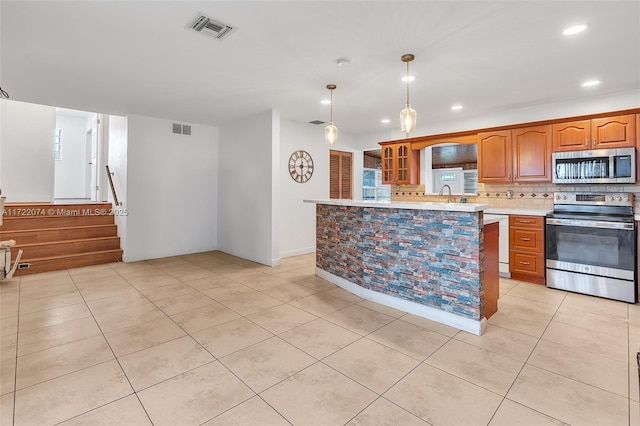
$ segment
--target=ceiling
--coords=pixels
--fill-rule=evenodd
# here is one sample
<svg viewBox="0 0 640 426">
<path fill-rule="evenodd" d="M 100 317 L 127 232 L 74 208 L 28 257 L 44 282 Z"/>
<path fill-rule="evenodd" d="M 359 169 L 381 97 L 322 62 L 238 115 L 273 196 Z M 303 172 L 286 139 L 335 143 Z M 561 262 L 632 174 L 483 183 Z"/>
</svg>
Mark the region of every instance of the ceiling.
<svg viewBox="0 0 640 426">
<path fill-rule="evenodd" d="M 329 119 L 329 106 L 319 102 L 330 97 L 325 85 L 335 82 L 333 117 L 341 132 L 359 134 L 381 130 L 383 117 L 392 120 L 387 126 L 398 126 L 398 112 L 404 107 L 406 91 L 402 78 L 407 70 L 399 58 L 406 53 L 416 54 L 409 71 L 417 79 L 410 84 L 411 104 L 418 112 L 418 124 L 465 118 L 525 107 L 636 90 L 640 89 L 640 1 L 373 1 L 45 1 L 0 1 L 0 85 L 15 100 L 119 115 L 136 114 L 217 126 L 270 109 L 278 109 L 283 118 L 303 122 Z M 199 11 L 237 28 L 222 41 L 186 29 Z M 588 30 L 570 37 L 560 35 L 563 29 L 577 23 L 589 23 Z M 599 87 L 583 88 L 580 84 L 589 79 L 601 80 Z M 351 65 L 339 67 L 335 61 L 341 57 L 350 57 Z M 461 111 L 451 111 L 453 104 L 464 105 Z"/>
</svg>

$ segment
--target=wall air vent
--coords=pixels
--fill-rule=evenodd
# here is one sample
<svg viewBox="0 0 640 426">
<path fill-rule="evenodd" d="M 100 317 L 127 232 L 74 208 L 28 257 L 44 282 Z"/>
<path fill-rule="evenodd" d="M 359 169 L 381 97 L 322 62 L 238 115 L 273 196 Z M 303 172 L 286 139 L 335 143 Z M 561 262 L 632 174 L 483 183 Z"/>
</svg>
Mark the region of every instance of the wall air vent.
<svg viewBox="0 0 640 426">
<path fill-rule="evenodd" d="M 189 26 L 191 30 L 211 36 L 219 40 L 221 40 L 235 30 L 235 28 L 229 25 L 200 13 L 196 17 Z"/>
<path fill-rule="evenodd" d="M 189 125 L 182 125 L 178 123 L 173 123 L 172 126 L 172 132 L 175 134 L 191 135 L 191 126 Z"/>
<path fill-rule="evenodd" d="M 309 122 L 311 124 L 318 125 L 323 124 L 326 122 L 318 120 L 314 120 Z"/>
</svg>

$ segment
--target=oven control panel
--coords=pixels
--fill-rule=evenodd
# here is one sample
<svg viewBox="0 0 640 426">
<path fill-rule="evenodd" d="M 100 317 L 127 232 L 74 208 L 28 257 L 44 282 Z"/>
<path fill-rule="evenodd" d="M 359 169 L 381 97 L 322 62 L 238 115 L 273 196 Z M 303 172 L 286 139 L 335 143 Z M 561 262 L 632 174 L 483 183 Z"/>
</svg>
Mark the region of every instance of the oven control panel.
<svg viewBox="0 0 640 426">
<path fill-rule="evenodd" d="M 633 206 L 634 199 L 632 193 L 592 193 L 570 192 L 556 192 L 554 195 L 554 204 L 602 205 L 621 206 Z"/>
</svg>

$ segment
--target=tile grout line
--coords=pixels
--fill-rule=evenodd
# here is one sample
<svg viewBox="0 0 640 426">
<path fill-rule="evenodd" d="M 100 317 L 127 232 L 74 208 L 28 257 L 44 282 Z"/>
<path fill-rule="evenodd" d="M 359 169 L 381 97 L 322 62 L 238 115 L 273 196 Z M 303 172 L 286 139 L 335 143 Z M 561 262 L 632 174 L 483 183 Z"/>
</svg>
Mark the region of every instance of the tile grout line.
<svg viewBox="0 0 640 426">
<path fill-rule="evenodd" d="M 536 343 L 527 357 L 522 366 L 516 375 L 514 379 L 502 398 L 502 400 L 494 412 L 489 421 L 489 423 L 491 422 L 504 402 L 504 400 L 508 399 L 507 396 L 520 376 L 525 367 L 528 365 L 528 361 L 542 339 L 542 337 L 553 320 L 562 303 L 562 301 L 556 308 L 552 316 L 542 332 L 538 338 Z M 537 412 L 537 410 L 523 404 L 522 405 Z M 566 297 L 566 293 L 562 300 L 563 302 Z M 518 283 L 510 291 L 517 287 Z"/>
<path fill-rule="evenodd" d="M 392 384 L 383 392 L 380 394 L 372 389 L 361 383 L 355 379 L 350 377 L 343 373 L 324 363 L 326 365 L 341 374 L 373 392 L 379 396 L 377 398 L 361 410 L 344 425 L 346 425 L 379 399 L 382 398 L 397 406 L 403 410 L 420 419 L 423 420 L 421 417 L 414 413 L 405 409 L 394 402 L 384 397 L 385 394 L 410 374 L 422 365 L 423 365 L 425 361 L 443 347 L 455 337 L 453 336 L 444 336 L 449 338 L 438 348 L 422 360 L 417 359 L 400 351 L 396 351 L 410 357 L 418 362 L 416 366 L 411 369 Z M 401 317 L 399 317 L 387 324 L 368 334 L 370 334 L 394 322 L 399 321 Z M 381 343 L 371 340 L 375 343 L 378 343 L 390 349 L 396 350 Z M 425 329 L 429 331 L 436 332 L 431 330 Z M 445 372 L 447 374 L 451 373 Z"/>
<path fill-rule="evenodd" d="M 284 419 L 288 422 L 291 423 L 285 416 L 269 404 L 261 397 L 259 393 L 254 390 L 222 361 L 222 359 L 211 353 L 207 347 L 199 343 L 194 337 L 171 317 L 159 308 L 168 317 L 179 327 L 199 346 L 214 358 L 213 362 L 217 362 L 250 390 L 255 394 L 224 411 L 209 419 L 204 422 L 205 423 L 248 401 L 249 400 L 254 397 L 258 397 L 273 409 Z M 185 284 L 209 298 L 215 302 L 237 314 L 241 317 L 197 331 L 199 332 L 242 318 L 261 328 L 271 334 L 272 336 L 241 349 L 225 355 L 228 356 L 250 347 L 257 345 L 265 341 L 275 337 L 280 337 L 245 316 L 219 301 L 205 294 L 201 291 L 192 287 L 186 282 L 182 281 L 178 278 L 177 278 L 180 282 Z M 165 382 L 185 373 L 184 372 L 177 375 L 157 383 L 144 389 L 147 389 L 160 383 Z M 291 377 L 290 376 L 269 387 L 271 387 Z M 230 278 L 230 280 L 242 285 L 245 285 Z M 203 366 L 199 366 L 187 371 L 192 371 Z M 262 293 L 259 290 L 253 289 L 252 290 Z M 279 306 L 285 305 L 285 303 L 281 303 Z M 187 312 L 193 309 L 190 309 L 183 312 Z M 289 343 L 280 338 L 283 341 L 288 344 Z M 298 374 L 301 370 L 293 374 Z M 309 366 L 316 364 L 314 363 Z M 148 300 L 152 303 L 154 302 Z M 304 368 L 310 367 L 308 366 Z"/>
<path fill-rule="evenodd" d="M 108 405 L 122 400 L 129 397 L 133 395 L 134 394 L 130 394 L 121 397 L 115 400 L 94 408 L 88 411 L 75 415 L 74 416 L 56 423 L 53 425 L 58 425 L 62 424 L 71 420 L 92 412 Z M 150 423 L 153 425 L 153 422 Z M 99 365 L 101 364 L 96 364 Z M 82 370 L 77 370 L 80 371 Z"/>
<path fill-rule="evenodd" d="M 111 351 L 114 357 L 113 359 L 115 359 L 118 364 L 123 372 L 124 374 L 124 370 L 121 365 L 119 359 L 114 352 L 102 329 L 96 319 L 93 312 L 90 307 L 89 307 L 85 298 L 81 291 L 78 287 L 76 282 L 72 275 L 70 274 L 69 270 L 65 270 L 71 279 L 72 281 L 74 286 L 82 299 L 82 302 L 84 305 L 89 311 L 91 315 L 90 315 L 98 327 L 100 331 L 102 336 L 105 340 Z M 15 389 L 17 378 L 17 343 L 16 346 L 16 356 L 15 354 L 16 361 L 16 365 L 14 369 L 15 374 L 14 379 L 14 390 L 13 395 L 14 399 L 13 416 L 13 421 L 15 421 L 15 402 L 17 390 Z M 132 284 L 123 277 L 118 271 L 114 271 L 117 275 L 118 276 L 124 279 L 127 283 L 129 285 L 132 287 L 146 299 L 151 303 L 157 308 L 158 308 L 158 306 L 150 300 L 147 296 L 143 294 Z M 137 392 L 135 390 L 131 384 L 128 377 L 125 372 L 125 378 L 126 376 L 131 388 L 136 395 L 136 397 L 137 397 L 139 402 L 145 411 L 145 413 L 151 422 L 149 415 L 144 407 L 144 406 L 137 396 Z M 192 339 L 194 339 L 193 338 L 190 333 L 187 332 L 178 324 L 165 312 L 161 309 L 160 310 L 161 312 L 179 327 Z M 16 339 L 17 339 L 19 332 L 19 322 L 20 316 L 19 305 L 18 308 L 18 316 L 17 314 L 18 326 L 16 332 Z M 81 416 L 79 415 L 85 414 L 96 409 L 113 402 L 115 401 L 112 401 L 99 407 L 96 407 L 84 413 L 81 413 L 73 417 Z M 43 381 L 45 382 L 51 380 L 52 380 L 58 377 L 62 377 L 69 374 L 75 373 L 75 371 L 71 373 L 64 374 L 48 380 Z M 218 357 L 217 359 L 213 354 L 211 354 L 215 362 L 215 360 L 219 361 Z M 203 347 L 196 341 L 194 342 L 197 344 L 205 350 L 207 349 Z M 20 293 L 20 286 L 21 280 L 20 278 L 19 285 L 19 295 Z M 37 312 L 43 312 L 48 310 L 46 308 L 45 310 L 39 311 Z M 76 370 L 77 371 L 85 370 L 87 368 L 82 368 L 84 369 Z M 180 281 L 182 283 L 188 285 L 186 282 Z M 104 363 L 111 361 L 112 360 L 108 360 L 106 361 L 102 363 Z M 163 271 L 162 272 L 164 273 L 170 276 L 172 276 Z M 199 292 L 201 291 L 197 289 L 196 289 L 195 290 Z M 63 305 L 65 306 L 61 306 L 61 307 L 68 306 L 70 305 Z M 20 303 L 20 299 L 19 298 L 18 303 Z M 89 366 L 91 367 L 86 367 L 89 368 L 94 366 Z M 121 397 L 117 400 L 122 399 Z M 65 421 L 70 419 L 65 419 L 67 420 L 62 420 Z M 83 318 L 89 318 L 87 317 L 89 316 L 85 317 Z M 38 327 L 41 328 L 45 328 L 43 327 Z M 80 339 L 80 340 L 84 340 L 85 339 Z M 98 365 L 103 364 L 99 363 Z M 159 269 L 161 268 L 157 268 L 155 269 Z M 116 297 L 118 296 L 114 296 L 112 297 Z M 173 339 L 171 340 L 175 340 L 177 339 Z M 68 343 L 72 343 L 74 342 L 70 342 Z M 215 301 L 214 299 L 211 300 Z M 223 365 L 225 364 L 220 363 Z M 154 265 L 149 265 L 152 266 Z M 77 303 L 78 304 L 81 302 Z M 185 336 L 180 336 L 183 337 Z M 156 346 L 158 345 L 153 345 Z M 187 370 L 190 371 L 192 370 Z M 42 383 L 44 382 L 39 382 Z M 38 384 L 33 384 L 36 385 Z"/>
<path fill-rule="evenodd" d="M 309 368 L 319 363 L 325 365 L 335 371 L 335 369 L 325 364 L 319 359 L 293 344 L 283 339 L 280 335 L 290 330 L 283 331 L 282 333 L 276 334 L 268 330 L 243 314 L 242 314 L 223 304 L 223 302 L 215 300 L 217 302 L 241 316 L 244 319 L 272 334 L 272 336 L 266 339 L 225 355 L 225 357 L 257 345 L 275 337 L 287 344 L 306 354 L 315 360 L 314 362 L 298 371 L 283 379 L 271 385 L 260 392 L 256 392 L 246 383 L 232 371 L 229 368 L 223 361 L 222 359 L 216 357 L 212 354 L 210 354 L 233 375 L 250 389 L 262 400 L 288 422 L 291 423 L 285 416 L 267 402 L 261 395 L 261 394 L 270 389 Z M 312 320 L 297 326 L 302 326 L 309 323 L 323 318 L 305 310 L 292 305 L 288 302 L 284 302 L 276 307 L 285 305 L 294 307 L 317 317 Z M 337 372 L 351 380 L 361 385 L 360 383 L 340 372 Z M 250 398 L 224 411 L 226 412 L 245 402 Z M 312 294 L 316 294 L 335 289 L 331 288 L 326 290 L 320 291 Z M 365 337 L 366 336 L 360 336 L 360 338 L 346 346 L 348 346 Z M 323 359 L 344 348 L 343 347 L 326 356 Z M 345 309 L 356 304 L 356 301 L 350 305 L 343 308 Z M 325 320 L 336 326 L 343 328 L 339 325 L 326 320 Z M 272 308 L 267 308 L 254 313 L 261 312 Z M 256 291 L 265 294 L 260 290 L 252 289 Z M 340 309 L 329 313 L 326 315 L 339 311 Z M 245 285 L 237 281 L 231 279 L 239 284 Z M 224 412 L 215 416 L 215 418 L 223 414 Z M 210 353 L 207 348 L 203 346 L 205 350 Z M 345 329 L 345 330 L 353 332 L 351 330 Z M 210 329 L 217 326 L 209 327 Z M 297 283 L 289 282 L 295 284 Z M 252 313 L 247 315 L 252 315 Z"/>
<path fill-rule="evenodd" d="M 254 395 L 222 412 L 204 422 L 203 424 L 214 419 L 235 408 L 246 402 L 252 398 L 257 397 L 270 407 L 288 423 L 292 424 L 283 414 L 265 400 L 260 394 L 273 387 L 285 381 L 294 375 L 318 363 L 318 359 L 280 337 L 279 334 L 274 333 L 268 330 L 245 315 L 232 309 L 232 308 L 226 305 L 221 301 L 211 298 L 211 299 L 240 316 L 241 317 L 198 331 L 199 332 L 242 318 L 261 328 L 271 334 L 272 336 L 238 350 L 225 355 L 223 358 L 259 344 L 273 338 L 277 338 L 287 344 L 292 346 L 315 359 L 316 361 L 309 365 L 276 383 L 261 391 L 262 392 L 257 392 L 243 380 L 224 363 L 221 358 L 219 358 L 212 354 L 206 346 L 200 344 L 191 334 L 187 332 L 188 335 L 206 351 L 228 371 L 254 393 Z M 293 306 L 277 298 L 282 303 L 273 307 L 272 308 L 285 305 Z M 310 314 L 317 317 L 299 326 L 307 324 L 320 318 L 313 314 Z M 230 278 L 229 279 L 241 285 L 246 285 Z M 251 289 L 255 291 L 264 294 L 261 290 Z M 271 308 L 267 308 L 257 312 L 259 312 L 267 310 Z M 273 298 L 269 294 L 266 295 Z M 189 285 L 186 281 L 185 284 Z M 252 313 L 248 315 L 254 314 Z"/>
<path fill-rule="evenodd" d="M 505 395 L 503 399 L 508 399 L 513 402 L 517 403 L 526 407 L 532 410 L 540 413 L 548 417 L 553 418 L 549 415 L 533 408 L 516 401 L 511 400 L 506 396 L 509 392 L 515 383 L 515 382 L 520 375 L 525 366 L 529 365 L 539 369 L 561 377 L 599 390 L 613 395 L 618 397 L 625 398 L 615 393 L 605 389 L 599 387 L 592 384 L 577 380 L 567 376 L 562 375 L 550 370 L 531 364 L 529 364 L 529 360 L 542 339 L 544 334 L 553 321 L 560 308 L 565 301 L 569 294 L 568 292 L 558 306 L 552 317 L 542 333 L 538 339 L 538 341 L 529 355 L 523 366 L 514 381 Z M 570 349 L 577 350 L 586 354 L 597 356 L 599 356 L 591 353 L 558 343 L 559 344 L 566 347 Z M 627 358 L 628 356 L 629 344 L 627 338 Z M 626 398 L 629 402 L 630 400 L 630 392 Z M 629 383 L 629 377 L 627 373 L 627 383 Z M 609 357 L 600 357 L 611 360 Z M 630 411 L 629 409 L 627 415 L 630 416 Z M 628 317 L 628 306 L 627 308 L 627 319 Z M 627 323 L 627 327 L 629 330 L 629 326 Z M 627 365 L 629 365 L 628 360 L 627 361 Z M 555 419 L 561 421 L 563 420 L 557 419 Z M 559 322 L 563 324 L 565 323 Z"/>
<path fill-rule="evenodd" d="M 297 349 L 310 356 L 316 360 L 315 362 L 302 369 L 287 377 L 282 380 L 275 383 L 271 385 L 259 393 L 256 394 L 263 399 L 260 394 L 277 385 L 287 380 L 293 376 L 319 363 L 329 368 L 337 373 L 354 382 L 364 387 L 379 396 L 371 402 L 367 407 L 380 398 L 382 395 L 365 385 L 361 383 L 357 380 L 351 377 L 329 365 L 324 362 L 323 360 L 353 344 L 366 338 L 370 341 L 381 345 L 389 349 L 397 352 L 415 360 L 418 362 L 416 366 L 391 385 L 387 390 L 394 386 L 405 377 L 422 364 L 424 360 L 417 359 L 410 355 L 404 353 L 374 340 L 368 339 L 367 335 L 368 336 L 385 327 L 401 319 L 405 314 L 398 317 L 393 317 L 389 315 L 388 316 L 393 319 L 387 323 L 382 325 L 366 334 L 362 335 L 355 333 L 355 334 L 359 335 L 359 338 L 321 358 L 317 358 L 303 349 L 290 342 L 286 341 L 279 335 L 291 330 L 287 330 L 283 332 L 278 334 L 273 333 L 275 338 L 276 336 L 285 343 L 291 345 Z M 364 309 L 374 312 L 378 314 L 386 315 L 380 312 L 358 305 L 363 301 L 367 299 L 365 299 L 354 302 L 351 302 L 351 304 L 342 308 L 336 310 L 328 313 L 321 317 L 316 316 L 316 318 L 310 321 L 303 324 L 297 325 L 300 326 L 305 325 L 318 319 L 322 319 L 330 323 L 335 326 L 342 328 L 347 331 L 353 333 L 355 332 L 329 320 L 325 318 L 327 316 L 339 311 L 347 309 L 354 306 L 359 306 Z M 261 343 L 272 338 L 271 336 L 270 338 L 262 340 L 232 353 L 225 355 L 225 357 Z M 260 324 L 256 323 L 245 315 L 237 313 L 247 320 L 264 329 Z M 334 288 L 323 290 L 313 294 L 323 293 L 336 289 Z M 420 328 L 423 328 L 428 331 L 441 335 L 441 334 L 435 331 L 422 327 L 412 324 Z M 441 347 L 443 346 L 456 335 L 454 334 L 453 336 L 448 336 L 444 335 L 442 336 L 449 338 Z M 294 306 L 289 303 L 282 303 L 298 309 L 302 309 Z M 218 359 L 220 363 L 226 366 L 222 360 Z M 257 312 L 262 312 L 271 308 L 267 308 Z M 416 415 L 400 407 L 401 408 L 415 416 Z M 280 412 L 276 410 L 280 415 L 286 419 Z M 244 284 L 238 282 L 239 284 L 244 285 Z M 261 292 L 263 291 L 257 290 L 255 290 Z M 310 313 L 314 316 L 315 314 Z M 235 375 L 232 371 L 230 372 Z M 238 377 L 241 381 L 243 380 Z M 341 300 L 346 300 L 345 298 Z M 277 306 L 282 306 L 281 304 Z M 429 357 L 427 356 L 425 360 Z M 311 313 L 306 311 L 304 312 Z M 265 401 L 269 406 L 269 404 Z"/>
<path fill-rule="evenodd" d="M 72 280 L 84 302 L 87 308 L 91 313 L 91 315 L 96 325 L 100 331 L 102 336 L 104 340 L 107 344 L 114 358 L 123 374 L 127 380 L 131 389 L 136 397 L 145 414 L 153 426 L 153 422 L 147 411 L 134 388 L 120 361 L 116 355 L 109 341 L 106 337 L 100 325 L 96 319 L 92 309 L 90 307 L 81 291 L 77 286 L 76 282 L 70 274 Z M 85 414 L 96 409 L 100 407 L 96 407 L 94 409 L 84 412 L 79 415 Z M 110 404 L 116 401 L 111 401 L 107 403 L 102 405 L 101 407 Z M 128 281 L 126 282 L 131 285 Z"/>
<path fill-rule="evenodd" d="M 627 365 L 627 385 L 628 407 L 628 421 L 630 426 L 631 426 L 631 406 L 632 402 L 631 397 L 631 380 L 630 382 L 631 368 L 632 368 L 628 358 L 629 357 L 631 336 L 630 312 L 630 308 L 631 307 L 627 306 Z M 638 367 L 638 374 L 640 377 L 640 364 Z"/>
<path fill-rule="evenodd" d="M 20 311 L 21 299 L 22 277 L 19 277 L 18 284 L 18 308 L 17 313 L 16 336 L 16 340 L 14 372 L 14 378 L 13 401 L 12 426 L 15 424 L 16 407 L 17 393 L 17 386 L 18 364 L 18 351 L 20 328 Z"/>
<path fill-rule="evenodd" d="M 16 349 L 14 371 L 14 380 L 13 403 L 13 414 L 12 421 L 15 425 L 16 408 L 17 396 L 18 391 L 17 387 L 18 365 L 18 355 L 20 328 L 20 310 L 21 302 L 22 283 L 23 277 L 19 277 L 18 286 L 18 306 L 16 332 Z M 71 276 L 67 270 L 65 270 L 69 276 L 73 280 Z M 74 284 L 75 287 L 75 281 Z"/>
<path fill-rule="evenodd" d="M 333 370 L 352 381 L 368 389 L 370 389 L 358 381 L 350 377 L 345 374 L 338 371 L 324 362 L 323 360 L 335 353 L 365 338 L 371 340 L 370 336 L 378 330 L 396 322 L 406 315 L 406 314 L 400 317 L 395 317 L 389 322 L 364 335 L 360 335 L 356 340 L 341 348 L 319 359 L 314 357 L 308 354 L 317 360 L 311 364 L 303 369 L 291 375 L 279 382 L 271 386 L 272 387 L 277 385 L 287 380 L 296 374 L 319 363 L 320 363 Z M 417 366 L 412 369 L 409 373 L 402 377 L 394 383 L 381 394 L 379 394 L 372 390 L 373 393 L 379 395 L 374 400 L 361 410 L 359 412 L 356 416 L 352 418 L 352 420 L 369 407 L 381 398 L 383 398 L 393 404 L 397 406 L 398 405 L 388 400 L 382 395 L 388 391 L 395 386 L 409 374 L 424 363 L 430 357 L 434 354 L 442 349 L 445 345 L 456 337 L 458 333 L 453 336 L 444 336 L 449 338 L 442 345 L 423 360 L 419 362 Z M 352 331 L 337 324 L 325 319 L 326 316 L 339 311 L 347 309 L 354 306 L 358 306 L 362 301 L 357 302 L 353 302 L 349 305 L 337 310 L 327 314 L 323 317 L 319 317 L 307 311 L 304 311 L 310 314 L 315 316 L 316 318 L 302 324 L 297 325 L 292 329 L 305 325 L 318 319 L 322 319 L 325 321 L 327 321 L 333 325 L 344 329 L 348 331 L 353 332 Z M 505 395 L 512 389 L 517 379 L 520 375 L 525 366 L 530 365 L 529 362 L 530 358 L 542 339 L 542 335 L 541 335 L 535 339 L 537 339 L 537 341 L 533 348 L 529 354 L 529 355 L 523 364 L 523 366 L 518 373 L 516 377 L 507 391 Z M 286 341 L 280 335 L 291 330 L 287 330 L 277 334 L 266 330 L 273 335 L 268 338 L 277 337 L 284 342 L 288 344 L 305 353 L 305 351 L 299 348 L 295 345 Z M 193 336 L 184 329 L 178 324 L 175 321 L 172 317 L 160 309 L 164 316 L 168 318 L 194 340 Z M 261 393 L 257 393 L 254 391 L 253 393 L 257 396 L 277 413 L 284 418 L 288 422 L 289 422 L 280 412 L 270 405 L 264 399 L 261 395 L 262 391 Z M 17 390 L 16 392 L 15 387 L 17 380 L 17 346 L 16 349 L 16 377 L 14 377 L 14 421 L 15 419 L 15 401 Z M 559 304 L 556 310 L 547 324 L 542 334 L 548 329 L 556 317 L 556 313 L 557 314 L 560 307 Z M 627 340 L 626 344 L 627 350 L 627 356 L 628 358 L 628 354 L 630 346 L 630 328 L 627 324 Z M 219 416 L 251 399 L 253 396 L 252 396 L 221 413 L 217 414 L 214 418 Z M 496 410 L 493 414 L 490 421 L 493 419 L 504 402 L 505 399 L 509 399 L 509 401 L 513 401 L 505 396 L 504 396 L 501 401 Z M 255 322 L 246 316 L 238 313 L 241 316 L 238 318 L 243 318 L 259 327 L 265 329 L 261 325 Z M 627 385 L 628 383 L 627 389 L 629 393 L 627 399 L 631 405 L 630 394 L 630 385 L 629 376 L 627 376 Z M 287 305 L 291 306 L 297 309 L 302 309 L 292 305 L 288 302 L 282 302 L 282 300 L 278 299 L 282 303 L 276 307 L 280 306 Z M 527 406 L 526 405 L 515 402 L 516 403 L 524 406 L 534 411 L 542 414 L 548 417 L 551 417 L 546 414 Z M 234 312 L 237 312 L 232 309 L 212 298 L 207 296 L 215 302 Z M 218 358 L 209 352 L 213 357 L 213 359 L 219 361 L 223 365 L 225 364 Z M 114 352 L 110 345 L 109 345 L 115 359 L 119 362 L 118 356 L 116 357 Z M 101 332 L 103 337 L 106 341 L 106 337 L 98 323 L 98 326 Z M 375 341 L 373 342 L 380 344 L 393 350 L 397 350 L 389 347 L 382 343 Z M 93 316 L 93 312 L 89 307 L 89 310 L 94 320 L 97 323 L 95 316 Z M 313 294 L 318 294 L 322 292 L 327 292 L 333 289 L 327 289 Z M 157 308 L 154 302 L 152 302 L 143 294 L 142 296 L 147 300 L 148 300 Z M 627 365 L 628 366 L 627 371 L 628 373 L 631 366 L 627 358 Z M 234 374 L 229 370 L 236 378 L 246 385 L 239 377 Z M 202 347 L 206 351 L 208 352 L 208 349 L 201 345 L 196 341 L 194 342 Z M 264 294 L 264 290 L 258 290 L 251 288 L 255 291 Z M 146 410 L 142 404 L 142 403 L 138 397 L 139 404 L 141 404 L 146 414 Z M 83 302 L 88 307 L 85 299 L 81 294 Z M 190 285 L 187 283 L 189 282 L 181 281 L 180 282 L 186 285 Z M 266 308 L 268 309 L 263 309 L 258 312 L 262 312 L 272 308 Z M 627 319 L 629 314 L 629 308 L 627 308 Z M 603 389 L 596 387 L 598 386 L 588 385 L 598 389 Z M 188 312 L 194 309 L 188 309 L 183 312 Z M 92 411 L 101 407 L 97 407 L 88 411 Z M 225 323 L 222 323 L 212 327 L 215 327 Z M 442 370 L 440 370 L 448 374 L 452 374 Z M 173 377 L 165 380 L 169 380 L 176 377 L 176 376 Z M 125 372 L 121 365 L 120 366 L 123 372 Z M 129 285 L 135 288 L 130 282 Z M 201 291 L 192 287 L 193 288 L 201 293 Z M 293 284 L 299 284 L 294 282 L 290 282 Z M 150 418 L 148 412 L 146 416 Z M 438 333 L 432 330 L 428 331 Z M 172 341 L 178 339 L 178 338 L 170 340 Z M 137 393 L 134 388 L 134 393 L 138 394 Z M 409 411 L 405 410 L 409 413 L 414 414 Z M 365 309 L 369 309 L 370 308 L 362 307 Z M 379 311 L 372 310 L 371 311 L 377 312 Z M 404 352 L 398 351 L 400 354 Z M 467 382 L 477 386 L 479 386 L 469 382 Z M 244 285 L 244 284 L 238 282 L 239 284 Z M 135 289 L 140 293 L 140 290 Z M 249 270 L 251 268 L 245 267 Z M 563 301 L 561 304 L 565 301 L 563 297 Z M 254 346 L 252 344 L 248 347 Z M 228 354 L 224 356 L 231 355 L 232 354 Z M 253 313 L 247 315 L 253 315 Z M 504 356 L 504 355 L 497 353 L 500 355 Z M 403 408 L 398 406 L 400 408 L 404 410 Z M 541 369 L 546 371 L 544 368 Z M 168 273 L 162 271 L 166 274 Z M 254 345 L 259 344 L 259 342 Z M 487 349 L 479 348 L 485 350 Z M 488 352 L 493 352 L 492 350 Z M 187 371 L 192 371 L 192 369 Z M 558 374 L 556 373 L 552 372 L 554 374 Z M 563 377 L 567 377 L 565 376 L 561 375 Z M 150 386 L 155 386 L 154 384 Z M 19 333 L 19 330 L 16 332 Z M 232 353 L 239 352 L 237 351 Z M 458 376 L 452 375 L 456 377 Z M 249 389 L 251 389 L 248 385 Z M 382 312 L 379 313 L 383 314 Z M 179 337 L 182 338 L 183 336 Z M 75 279 L 74 282 L 75 285 Z M 200 368 L 196 367 L 194 368 Z M 19 290 L 20 292 L 20 287 Z M 513 296 L 516 297 L 518 296 Z M 193 308 L 196 309 L 198 308 Z M 18 319 L 19 321 L 19 316 Z M 265 340 L 261 341 L 262 342 Z M 215 361 L 210 361 L 213 362 Z M 183 374 L 185 373 L 180 373 Z M 163 382 L 158 382 L 161 383 Z M 132 387 L 133 390 L 133 386 Z"/>
</svg>

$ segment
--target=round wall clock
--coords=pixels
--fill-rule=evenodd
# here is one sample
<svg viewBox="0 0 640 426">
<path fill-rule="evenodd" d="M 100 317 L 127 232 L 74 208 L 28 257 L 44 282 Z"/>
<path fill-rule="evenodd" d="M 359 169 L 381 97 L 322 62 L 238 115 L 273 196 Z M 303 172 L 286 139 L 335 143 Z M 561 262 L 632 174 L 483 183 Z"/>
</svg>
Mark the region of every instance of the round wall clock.
<svg viewBox="0 0 640 426">
<path fill-rule="evenodd" d="M 309 153 L 303 150 L 297 150 L 290 156 L 288 165 L 290 174 L 293 180 L 299 183 L 305 183 L 311 178 L 314 168 L 313 160 Z"/>
</svg>

